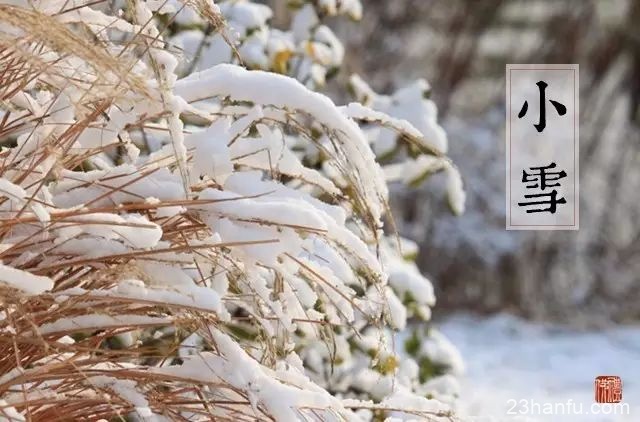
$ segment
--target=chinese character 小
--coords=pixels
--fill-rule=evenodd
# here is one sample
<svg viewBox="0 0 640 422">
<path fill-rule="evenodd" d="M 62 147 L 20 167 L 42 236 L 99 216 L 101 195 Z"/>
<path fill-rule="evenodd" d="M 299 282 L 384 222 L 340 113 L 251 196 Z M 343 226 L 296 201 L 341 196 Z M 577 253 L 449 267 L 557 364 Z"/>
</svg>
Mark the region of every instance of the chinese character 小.
<svg viewBox="0 0 640 422">
<path fill-rule="evenodd" d="M 540 101 L 539 122 L 534 125 L 536 129 L 539 133 L 543 131 L 546 126 L 546 97 L 545 90 L 548 85 L 545 81 L 540 81 L 535 84 L 538 86 L 540 95 Z M 559 115 L 561 116 L 565 115 L 567 110 L 565 106 L 559 102 L 550 99 L 549 100 L 556 110 Z M 526 99 L 518 115 L 518 118 L 522 118 L 526 115 L 528 108 L 528 103 Z"/>
</svg>

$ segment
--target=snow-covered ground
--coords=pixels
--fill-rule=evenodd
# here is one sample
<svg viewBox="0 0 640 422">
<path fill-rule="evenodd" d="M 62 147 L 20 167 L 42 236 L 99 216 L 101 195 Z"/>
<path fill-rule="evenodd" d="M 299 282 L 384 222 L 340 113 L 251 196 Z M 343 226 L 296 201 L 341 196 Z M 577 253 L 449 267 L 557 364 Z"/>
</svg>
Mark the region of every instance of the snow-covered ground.
<svg viewBox="0 0 640 422">
<path fill-rule="evenodd" d="M 620 327 L 599 331 L 579 331 L 557 326 L 535 324 L 504 314 L 485 319 L 463 315 L 451 317 L 440 324 L 440 329 L 460 350 L 465 360 L 466 372 L 462 382 L 463 407 L 459 413 L 470 416 L 483 415 L 477 421 L 489 420 L 488 415 L 500 421 L 533 420 L 561 422 L 570 421 L 640 421 L 640 327 Z M 594 378 L 599 375 L 619 375 L 623 382 L 623 403 L 628 403 L 628 409 L 614 409 L 609 405 L 596 405 L 592 408 L 594 401 Z M 523 414 L 527 406 L 536 413 Z M 555 408 L 554 414 L 548 414 L 551 405 Z M 601 414 L 608 411 L 613 412 L 608 415 Z M 511 408 L 512 414 L 507 413 Z"/>
</svg>

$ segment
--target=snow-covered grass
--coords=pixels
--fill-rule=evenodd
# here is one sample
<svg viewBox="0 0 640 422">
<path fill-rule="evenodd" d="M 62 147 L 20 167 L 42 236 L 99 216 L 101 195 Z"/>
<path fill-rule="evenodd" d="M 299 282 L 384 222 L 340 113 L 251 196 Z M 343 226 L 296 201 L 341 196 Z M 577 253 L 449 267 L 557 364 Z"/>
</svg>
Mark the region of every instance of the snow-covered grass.
<svg viewBox="0 0 640 422">
<path fill-rule="evenodd" d="M 533 323 L 505 314 L 501 314 L 486 319 L 464 315 L 453 316 L 442 322 L 439 327 L 459 349 L 466 363 L 466 374 L 462 378 L 461 415 L 483 416 L 476 420 L 487 420 L 490 415 L 499 421 L 532 420 L 560 422 L 571 421 L 640 421 L 640 326 L 626 327 L 614 327 L 601 330 L 578 330 L 560 326 Z M 594 402 L 594 378 L 600 375 L 616 375 L 621 377 L 623 382 L 623 403 L 629 403 L 629 414 L 605 415 L 586 414 Z M 507 411 L 514 405 L 509 400 L 527 400 L 531 403 L 566 403 L 570 400 L 583 406 L 585 415 L 554 414 L 507 415 Z M 517 411 L 524 407 L 518 404 Z"/>
<path fill-rule="evenodd" d="M 406 329 L 408 319 L 429 320 L 435 301 L 432 286 L 412 262 L 416 246 L 395 237 L 388 225 L 388 179 L 373 146 L 377 141 L 370 131 L 381 124 L 404 157 L 434 156 L 430 162 L 416 161 L 412 175 L 419 180 L 436 171 L 445 171 L 450 180 L 449 200 L 455 213 L 463 211 L 465 198 L 459 174 L 445 154 L 446 141 L 433 102 L 425 98 L 426 81 L 365 106 L 338 107 L 330 98 L 312 89 L 325 78 L 325 70 L 342 60 L 342 47 L 320 17 L 341 14 L 359 16 L 359 2 L 309 1 L 294 6 L 293 31 L 270 30 L 266 6 L 243 0 L 214 3 L 210 0 L 101 2 L 15 1 L 0 6 L 0 339 L 0 420 L 42 421 L 59 420 L 205 421 L 270 420 L 281 421 L 452 420 L 454 348 L 440 335 L 414 331 L 407 356 L 401 359 L 394 352 L 394 332 Z M 190 8 L 203 35 L 221 38 L 230 52 L 227 62 L 196 71 L 169 40 L 183 29 L 173 24 L 182 8 Z"/>
</svg>

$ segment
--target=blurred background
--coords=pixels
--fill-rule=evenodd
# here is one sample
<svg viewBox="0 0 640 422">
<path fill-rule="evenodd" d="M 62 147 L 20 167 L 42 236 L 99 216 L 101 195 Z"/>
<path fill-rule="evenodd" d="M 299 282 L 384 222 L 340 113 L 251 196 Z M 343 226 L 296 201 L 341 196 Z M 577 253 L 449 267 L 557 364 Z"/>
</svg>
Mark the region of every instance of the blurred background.
<svg viewBox="0 0 640 422">
<path fill-rule="evenodd" d="M 593 377 L 604 373 L 623 377 L 625 401 L 631 404 L 630 415 L 591 416 L 591 420 L 640 420 L 640 329 L 636 328 L 640 312 L 640 0 L 417 0 L 365 1 L 362 23 L 335 22 L 339 37 L 347 41 L 346 73 L 360 73 L 378 93 L 389 93 L 417 78 L 426 78 L 432 86 L 432 98 L 439 107 L 439 120 L 448 132 L 450 155 L 463 174 L 467 193 L 467 210 L 462 217 L 452 217 L 443 204 L 444 180 L 436 176 L 416 190 L 394 189 L 392 205 L 401 234 L 420 243 L 419 267 L 433 280 L 438 300 L 435 322 L 462 352 L 468 371 L 463 383 L 464 409 L 468 415 L 504 415 L 508 398 L 558 402 L 572 399 L 589 406 L 593 401 Z M 580 200 L 580 231 L 505 231 L 504 193 L 505 67 L 506 63 L 580 63 Z M 586 416 L 554 416 L 543 420 L 586 420 Z"/>
<path fill-rule="evenodd" d="M 348 43 L 347 71 L 362 74 L 377 92 L 388 93 L 414 79 L 424 77 L 432 84 L 432 98 L 439 107 L 439 120 L 449 135 L 450 155 L 463 174 L 467 193 L 467 210 L 461 218 L 448 215 L 438 194 L 443 182 L 431 180 L 418 191 L 395 191 L 394 206 L 401 233 L 421 243 L 420 267 L 432 277 L 439 303 L 436 312 L 444 313 L 460 309 L 489 313 L 505 310 L 536 320 L 549 320 L 597 327 L 613 322 L 636 321 L 640 316 L 640 56 L 640 0 L 479 0 L 398 0 L 364 2 L 364 20 L 358 25 L 340 22 L 337 26 Z M 505 63 L 579 63 L 581 116 L 580 137 L 580 198 L 581 222 L 579 232 L 505 231 L 504 178 Z"/>
</svg>

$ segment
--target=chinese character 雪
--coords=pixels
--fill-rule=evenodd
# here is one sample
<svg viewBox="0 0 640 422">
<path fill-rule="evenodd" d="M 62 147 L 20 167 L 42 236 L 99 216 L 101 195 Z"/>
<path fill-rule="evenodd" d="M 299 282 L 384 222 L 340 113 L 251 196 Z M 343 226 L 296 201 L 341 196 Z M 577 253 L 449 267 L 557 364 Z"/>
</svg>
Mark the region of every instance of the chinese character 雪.
<svg viewBox="0 0 640 422">
<path fill-rule="evenodd" d="M 549 212 L 555 214 L 558 204 L 566 204 L 566 199 L 557 197 L 558 193 L 555 189 L 545 192 L 546 189 L 561 186 L 559 180 L 567 176 L 565 170 L 555 171 L 548 171 L 557 167 L 553 161 L 549 166 L 533 167 L 529 168 L 530 174 L 523 170 L 522 181 L 527 189 L 539 189 L 540 193 L 523 195 L 525 199 L 532 199 L 532 201 L 526 202 L 519 202 L 518 205 L 522 207 L 530 207 L 525 211 L 528 213 Z"/>
</svg>

